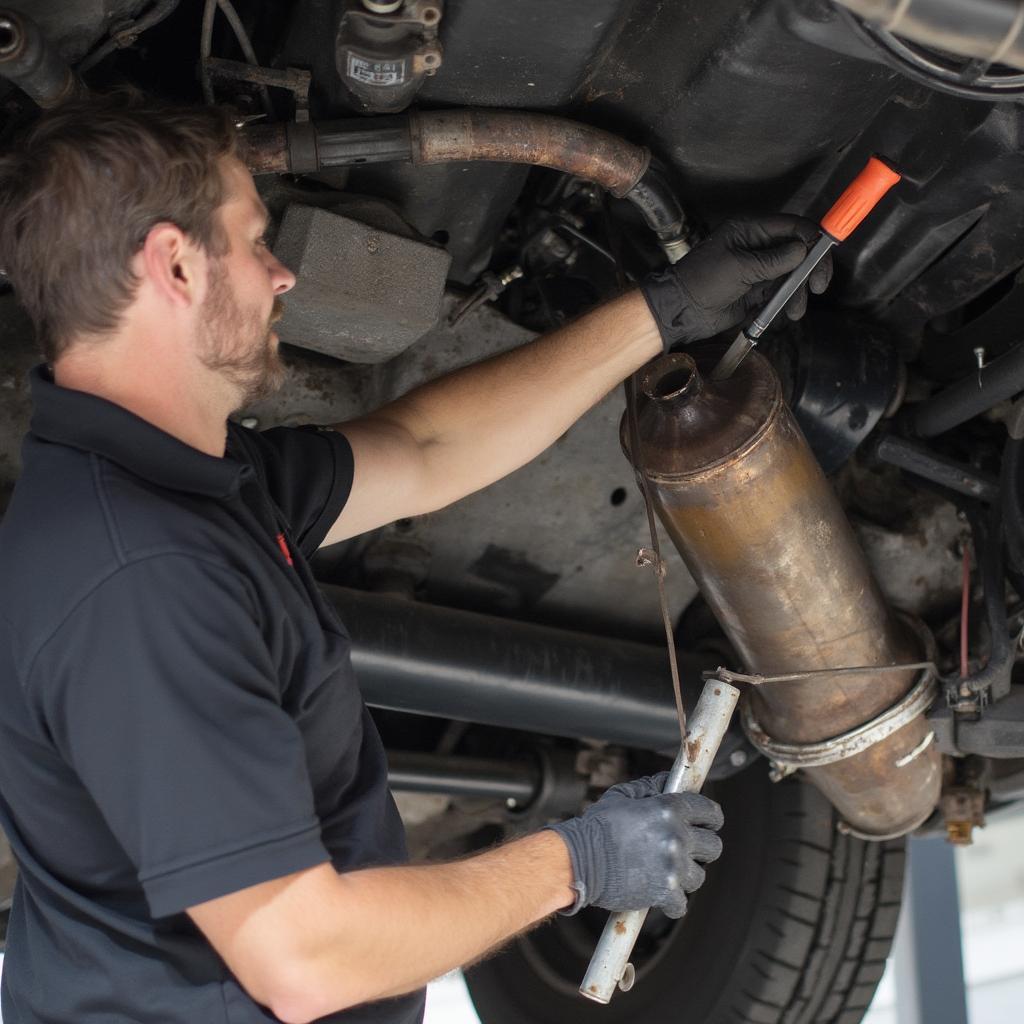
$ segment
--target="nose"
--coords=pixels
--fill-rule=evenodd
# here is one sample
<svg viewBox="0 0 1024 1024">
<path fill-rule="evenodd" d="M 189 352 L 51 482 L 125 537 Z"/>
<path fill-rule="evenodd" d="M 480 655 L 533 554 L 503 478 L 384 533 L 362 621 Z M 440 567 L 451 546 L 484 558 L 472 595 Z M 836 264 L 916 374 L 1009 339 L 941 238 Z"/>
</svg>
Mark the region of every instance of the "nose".
<svg viewBox="0 0 1024 1024">
<path fill-rule="evenodd" d="M 291 290 L 294 286 L 296 282 L 296 276 L 275 258 L 271 255 L 271 261 L 270 274 L 275 296 L 283 294 Z"/>
</svg>

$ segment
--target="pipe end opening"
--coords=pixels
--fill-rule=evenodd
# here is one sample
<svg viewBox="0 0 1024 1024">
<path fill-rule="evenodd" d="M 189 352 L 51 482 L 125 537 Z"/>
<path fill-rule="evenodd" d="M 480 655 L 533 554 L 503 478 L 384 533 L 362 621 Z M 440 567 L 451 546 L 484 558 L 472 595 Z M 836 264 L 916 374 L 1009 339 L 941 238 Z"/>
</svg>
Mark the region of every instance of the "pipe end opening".
<svg viewBox="0 0 1024 1024">
<path fill-rule="evenodd" d="M 673 353 L 659 360 L 644 372 L 641 382 L 641 389 L 646 396 L 655 401 L 665 401 L 688 400 L 699 394 L 702 386 L 701 379 L 694 358 L 683 353 Z"/>
</svg>

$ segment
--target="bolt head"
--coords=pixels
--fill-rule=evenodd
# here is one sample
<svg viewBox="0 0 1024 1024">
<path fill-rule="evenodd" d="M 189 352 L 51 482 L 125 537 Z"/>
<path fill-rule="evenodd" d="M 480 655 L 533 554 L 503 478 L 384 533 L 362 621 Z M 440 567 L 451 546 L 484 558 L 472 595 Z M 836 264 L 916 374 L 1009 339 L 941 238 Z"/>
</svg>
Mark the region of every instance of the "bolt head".
<svg viewBox="0 0 1024 1024">
<path fill-rule="evenodd" d="M 730 755 L 729 760 L 731 765 L 735 767 L 740 767 L 746 763 L 747 759 L 747 752 L 741 749 L 736 749 Z"/>
</svg>

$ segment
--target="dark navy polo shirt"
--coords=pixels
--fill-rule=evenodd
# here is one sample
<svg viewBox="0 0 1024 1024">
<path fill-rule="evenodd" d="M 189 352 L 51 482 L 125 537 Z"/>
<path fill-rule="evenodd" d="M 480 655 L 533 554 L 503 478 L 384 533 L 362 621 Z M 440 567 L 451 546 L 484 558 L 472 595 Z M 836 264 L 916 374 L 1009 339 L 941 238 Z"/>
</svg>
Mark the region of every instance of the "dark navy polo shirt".
<svg viewBox="0 0 1024 1024">
<path fill-rule="evenodd" d="M 35 410 L 23 451 L 23 470 L 0 530 L 0 818 L 19 864 L 0 994 L 4 1024 L 262 1024 L 275 1018 L 251 1000 L 184 912 L 188 906 L 328 861 L 339 871 L 406 860 L 403 827 L 388 791 L 384 748 L 356 688 L 347 633 L 315 584 L 307 563 L 347 500 L 354 468 L 348 440 L 334 430 L 279 428 L 256 434 L 230 424 L 226 457 L 208 457 L 109 401 L 55 385 L 43 367 L 30 374 Z M 330 1022 L 409 1024 L 423 1019 L 423 992 L 330 1016 Z"/>
</svg>

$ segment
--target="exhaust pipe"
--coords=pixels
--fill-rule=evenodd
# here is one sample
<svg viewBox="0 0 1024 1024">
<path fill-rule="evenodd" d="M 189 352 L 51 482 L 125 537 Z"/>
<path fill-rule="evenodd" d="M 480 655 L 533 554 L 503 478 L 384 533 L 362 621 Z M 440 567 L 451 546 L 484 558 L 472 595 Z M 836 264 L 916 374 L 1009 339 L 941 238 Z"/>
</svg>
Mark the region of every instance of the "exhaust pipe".
<svg viewBox="0 0 1024 1024">
<path fill-rule="evenodd" d="M 381 162 L 411 162 L 418 165 L 473 161 L 507 162 L 547 167 L 596 183 L 616 197 L 630 200 L 650 227 L 670 262 L 677 262 L 688 250 L 682 209 L 661 173 L 650 165 L 651 152 L 601 129 L 555 115 L 518 110 L 494 110 L 467 108 L 335 121 L 248 126 L 243 132 L 247 167 L 255 175 L 271 173 L 309 173 L 327 168 Z"/>
<path fill-rule="evenodd" d="M 749 670 L 768 675 L 849 667 L 902 665 L 926 660 L 926 638 L 887 608 L 840 506 L 783 399 L 777 375 L 765 359 L 753 352 L 730 379 L 718 382 L 706 380 L 721 350 L 707 347 L 696 358 L 679 353 L 657 359 L 642 373 L 637 406 L 639 448 L 656 510 L 718 620 Z M 921 824 L 935 808 L 940 788 L 940 757 L 923 714 L 935 686 L 929 674 L 906 671 L 823 676 L 758 686 L 745 694 L 744 720 L 751 740 L 785 771 L 800 766 L 838 809 L 852 834 L 880 840 L 906 833 Z M 622 444 L 631 458 L 625 421 Z"/>
</svg>

